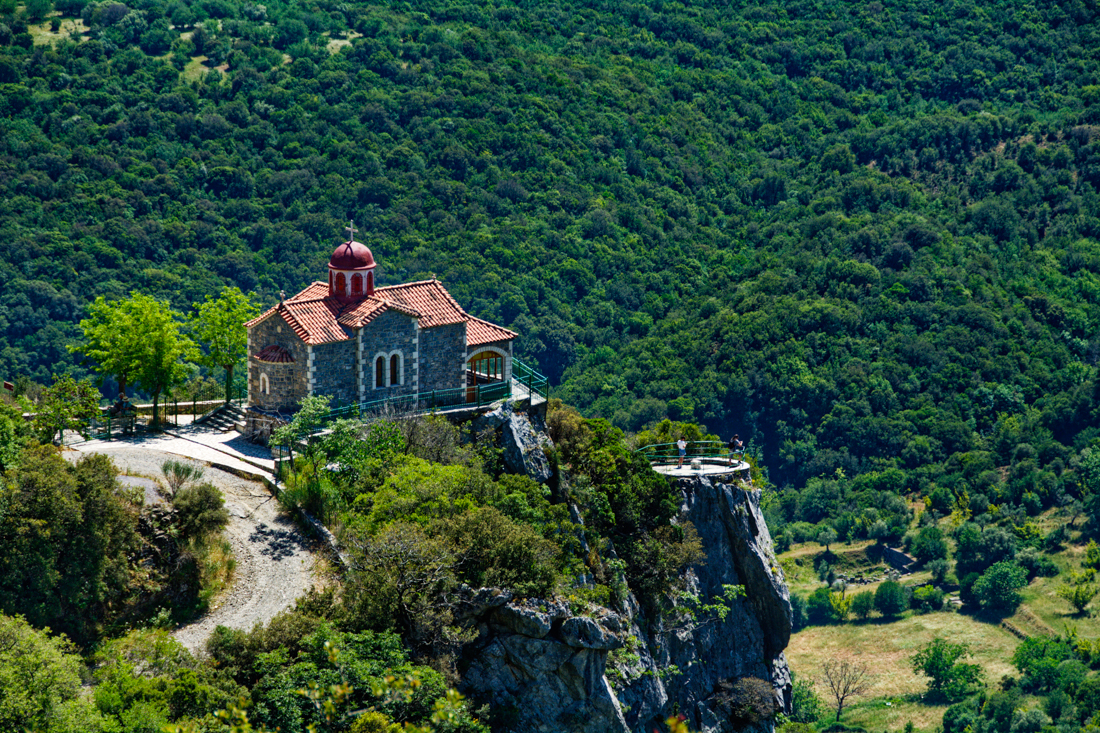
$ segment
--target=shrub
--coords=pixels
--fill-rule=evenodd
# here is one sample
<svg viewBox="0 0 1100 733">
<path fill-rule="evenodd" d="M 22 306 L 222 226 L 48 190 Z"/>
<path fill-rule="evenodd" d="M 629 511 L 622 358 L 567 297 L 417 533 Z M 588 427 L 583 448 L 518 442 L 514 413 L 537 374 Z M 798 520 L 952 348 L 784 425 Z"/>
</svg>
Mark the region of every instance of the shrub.
<svg viewBox="0 0 1100 733">
<path fill-rule="evenodd" d="M 172 502 L 176 510 L 176 519 L 183 539 L 199 539 L 217 532 L 229 523 L 229 513 L 224 507 L 224 499 L 219 489 L 208 482 L 180 489 Z"/>
<path fill-rule="evenodd" d="M 982 607 L 994 610 L 1009 612 L 1014 611 L 1023 600 L 1017 590 L 1027 585 L 1026 571 L 1014 562 L 1002 561 L 993 565 L 977 580 L 972 589 L 974 597 Z"/>
<path fill-rule="evenodd" d="M 806 602 L 806 610 L 809 623 L 815 625 L 820 625 L 829 623 L 832 618 L 832 606 L 830 600 L 830 593 L 828 588 L 818 588 L 809 596 Z"/>
<path fill-rule="evenodd" d="M 726 713 L 731 723 L 738 728 L 744 728 L 771 719 L 777 711 L 777 705 L 774 688 L 770 682 L 754 677 L 746 677 L 731 683 L 727 680 L 719 682 L 715 699 L 716 707 Z"/>
<path fill-rule="evenodd" d="M 1058 575 L 1059 569 L 1052 559 L 1036 550 L 1032 548 L 1028 548 L 1017 554 L 1016 559 L 1017 564 L 1024 568 L 1027 573 L 1028 578 L 1041 577 L 1052 577 Z"/>
<path fill-rule="evenodd" d="M 925 563 L 945 559 L 947 555 L 947 544 L 942 531 L 936 525 L 930 525 L 921 528 L 911 542 L 910 551 L 920 562 Z"/>
<path fill-rule="evenodd" d="M 851 603 L 851 612 L 861 619 L 865 619 L 869 617 L 874 607 L 874 593 L 871 591 L 864 591 L 853 595 Z"/>
<path fill-rule="evenodd" d="M 922 613 L 938 611 L 942 608 L 944 600 L 944 593 L 933 586 L 929 585 L 925 585 L 914 590 L 912 597 L 912 603 L 913 607 Z"/>
<path fill-rule="evenodd" d="M 904 588 L 897 581 L 884 581 L 875 592 L 874 601 L 875 609 L 885 617 L 894 617 L 908 609 L 908 601 Z"/>
<path fill-rule="evenodd" d="M 793 678 L 790 721 L 797 723 L 815 723 L 826 715 L 826 705 L 816 693 L 812 682 L 808 682 L 801 679 Z"/>
<path fill-rule="evenodd" d="M 807 604 L 806 599 L 799 595 L 795 594 L 791 594 L 790 598 L 792 611 L 792 631 L 796 632 L 806 627 L 809 622 L 807 614 Z"/>
<path fill-rule="evenodd" d="M 926 564 L 926 569 L 930 571 L 934 583 L 938 584 L 942 584 L 945 580 L 948 569 L 948 562 L 944 559 L 937 559 Z"/>
<path fill-rule="evenodd" d="M 556 583 L 559 548 L 555 543 L 545 539 L 532 527 L 515 522 L 495 508 L 484 507 L 448 520 L 442 520 L 435 525 L 435 532 L 447 538 L 457 560 L 455 570 L 458 578 L 476 587 L 496 586 L 513 589 L 521 595 L 546 596 Z M 663 557 L 675 553 L 657 553 Z"/>
</svg>

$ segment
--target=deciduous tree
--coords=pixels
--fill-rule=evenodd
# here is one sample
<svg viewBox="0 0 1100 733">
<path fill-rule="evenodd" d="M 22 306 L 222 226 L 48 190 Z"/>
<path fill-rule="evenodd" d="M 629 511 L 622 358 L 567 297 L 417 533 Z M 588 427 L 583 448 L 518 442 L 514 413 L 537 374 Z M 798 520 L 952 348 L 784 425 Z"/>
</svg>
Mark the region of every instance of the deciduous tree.
<svg viewBox="0 0 1100 733">
<path fill-rule="evenodd" d="M 226 403 L 232 399 L 233 368 L 247 355 L 247 334 L 244 323 L 259 315 L 259 310 L 238 287 L 225 287 L 216 299 L 208 295 L 205 302 L 192 304 L 196 311 L 191 315 L 190 324 L 196 338 L 206 347 L 206 351 L 200 361 L 211 368 L 222 367 L 226 373 Z"/>
<path fill-rule="evenodd" d="M 835 659 L 825 662 L 822 666 L 822 676 L 835 702 L 836 714 L 835 721 L 839 722 L 844 707 L 851 698 L 865 694 L 870 688 L 871 682 L 866 664 L 845 659 Z"/>
<path fill-rule="evenodd" d="M 928 687 L 930 693 L 951 699 L 965 694 L 970 686 L 981 679 L 982 673 L 979 665 L 966 663 L 959 661 L 970 654 L 969 646 L 962 643 L 952 643 L 937 637 L 926 645 L 911 657 L 911 665 L 915 673 L 922 674 L 929 678 Z"/>
</svg>

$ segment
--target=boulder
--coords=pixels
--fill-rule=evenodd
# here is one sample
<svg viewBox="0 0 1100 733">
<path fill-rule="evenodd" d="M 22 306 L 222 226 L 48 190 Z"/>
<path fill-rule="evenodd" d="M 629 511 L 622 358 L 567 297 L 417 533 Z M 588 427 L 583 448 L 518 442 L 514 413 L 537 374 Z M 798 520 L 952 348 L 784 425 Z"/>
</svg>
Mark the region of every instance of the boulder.
<svg viewBox="0 0 1100 733">
<path fill-rule="evenodd" d="M 560 632 L 562 641 L 570 647 L 609 650 L 620 648 L 623 644 L 622 639 L 599 624 L 596 620 L 586 617 L 575 617 L 567 620 L 562 624 Z"/>
<path fill-rule="evenodd" d="M 493 624 L 501 629 L 535 639 L 541 639 L 548 634 L 552 626 L 550 616 L 528 607 L 518 606 L 510 603 L 498 609 L 492 616 Z"/>
</svg>

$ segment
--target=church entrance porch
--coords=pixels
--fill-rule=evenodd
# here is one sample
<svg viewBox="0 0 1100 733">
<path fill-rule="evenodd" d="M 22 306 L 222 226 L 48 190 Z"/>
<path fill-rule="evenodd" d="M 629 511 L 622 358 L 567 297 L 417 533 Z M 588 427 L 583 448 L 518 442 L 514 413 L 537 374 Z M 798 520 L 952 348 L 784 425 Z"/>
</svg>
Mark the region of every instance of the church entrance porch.
<svg viewBox="0 0 1100 733">
<path fill-rule="evenodd" d="M 466 402 L 484 402 L 484 399 L 479 399 L 483 394 L 487 397 L 496 391 L 487 385 L 504 385 L 505 379 L 505 356 L 495 351 L 484 351 L 474 355 L 468 360 L 466 370 Z"/>
</svg>

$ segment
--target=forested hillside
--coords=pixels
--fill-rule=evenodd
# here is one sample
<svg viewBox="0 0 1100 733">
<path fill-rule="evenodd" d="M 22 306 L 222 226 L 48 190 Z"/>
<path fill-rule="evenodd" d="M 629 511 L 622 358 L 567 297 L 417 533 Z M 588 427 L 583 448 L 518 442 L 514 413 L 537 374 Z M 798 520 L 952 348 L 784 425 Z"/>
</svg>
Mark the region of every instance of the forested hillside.
<svg viewBox="0 0 1100 733">
<path fill-rule="evenodd" d="M 0 29 L 0 373 L 43 381 L 75 359 L 66 350 L 87 302 L 140 289 L 184 308 L 231 283 L 266 303 L 317 278 L 349 218 L 375 253 L 384 284 L 436 274 L 471 312 L 517 329 L 520 354 L 548 373 L 564 400 L 632 430 L 667 416 L 750 437 L 780 483 L 898 467 L 910 489 L 965 479 L 948 458 L 986 448 L 989 465 L 1009 463 L 1018 444 L 1029 445 L 1028 487 L 1052 503 L 1077 455 L 1095 437 L 1100 279 L 1100 25 L 1095 4 L 970 1 L 784 3 L 418 2 L 390 4 L 135 0 L 131 3 L 57 0 L 56 33 L 38 0 L 23 8 L 8 1 Z"/>
</svg>

